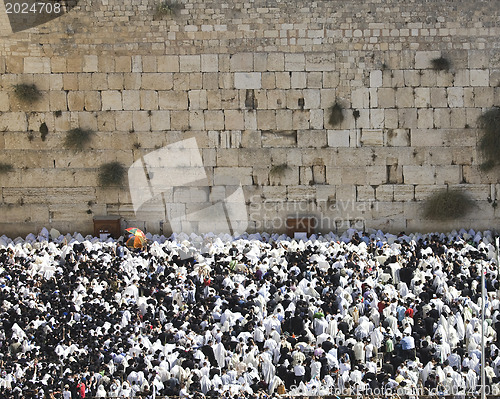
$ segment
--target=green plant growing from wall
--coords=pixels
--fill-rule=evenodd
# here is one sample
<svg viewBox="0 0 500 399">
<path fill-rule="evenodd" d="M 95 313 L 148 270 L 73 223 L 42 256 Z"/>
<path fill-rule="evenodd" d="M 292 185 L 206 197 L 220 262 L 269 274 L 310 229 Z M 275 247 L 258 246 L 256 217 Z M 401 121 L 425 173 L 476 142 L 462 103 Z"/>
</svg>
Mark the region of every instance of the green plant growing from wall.
<svg viewBox="0 0 500 399">
<path fill-rule="evenodd" d="M 478 148 L 486 160 L 480 165 L 480 169 L 486 171 L 490 170 L 497 165 L 500 153 L 500 108 L 492 108 L 481 115 L 478 119 L 478 125 L 483 133 L 482 137 L 480 138 Z"/>
<path fill-rule="evenodd" d="M 475 205 L 473 201 L 464 193 L 462 191 L 454 190 L 443 190 L 433 194 L 430 198 L 425 201 L 424 212 L 425 219 L 442 220 L 455 219 L 464 217 Z"/>
<path fill-rule="evenodd" d="M 157 4 L 155 12 L 155 17 L 160 18 L 162 18 L 166 16 L 175 15 L 182 9 L 182 4 L 176 2 L 165 0 Z"/>
<path fill-rule="evenodd" d="M 10 172 L 13 171 L 13 166 L 10 164 L 4 163 L 0 163 L 0 174 L 5 174 Z"/>
<path fill-rule="evenodd" d="M 81 151 L 86 148 L 91 141 L 95 133 L 91 130 L 87 129 L 75 128 L 70 130 L 66 133 L 65 142 L 65 146 L 70 149 L 76 152 Z"/>
<path fill-rule="evenodd" d="M 341 124 L 344 119 L 342 106 L 337 102 L 335 102 L 335 103 L 330 109 L 329 123 L 333 126 L 337 126 L 337 125 Z"/>
<path fill-rule="evenodd" d="M 284 175 L 285 173 L 289 168 L 289 166 L 285 163 L 281 164 L 272 166 L 269 173 L 272 176 L 280 177 Z"/>
<path fill-rule="evenodd" d="M 38 101 L 42 96 L 42 94 L 38 88 L 33 84 L 26 84 L 23 83 L 19 84 L 13 85 L 14 89 L 14 93 L 17 98 L 22 102 L 28 104 L 32 104 Z"/>
<path fill-rule="evenodd" d="M 450 64 L 449 60 L 441 56 L 442 57 L 436 58 L 431 60 L 432 67 L 434 70 L 441 71 L 447 71 L 449 70 L 451 65 Z"/>
<path fill-rule="evenodd" d="M 103 164 L 99 167 L 98 178 L 99 184 L 105 187 L 114 186 L 118 186 L 123 184 L 126 169 L 122 163 L 116 161 Z"/>
</svg>

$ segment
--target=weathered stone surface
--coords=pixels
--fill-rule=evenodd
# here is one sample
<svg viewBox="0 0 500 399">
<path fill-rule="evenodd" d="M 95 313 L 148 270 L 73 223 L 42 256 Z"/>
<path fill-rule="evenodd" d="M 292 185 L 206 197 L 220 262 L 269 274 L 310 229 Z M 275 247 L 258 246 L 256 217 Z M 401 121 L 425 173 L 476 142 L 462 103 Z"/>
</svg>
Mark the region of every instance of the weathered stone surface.
<svg viewBox="0 0 500 399">
<path fill-rule="evenodd" d="M 95 198 L 84 190 L 97 185 L 95 165 L 117 159 L 129 165 L 147 153 L 189 138 L 196 138 L 209 184 L 243 181 L 246 194 L 269 196 L 274 201 L 294 201 L 310 211 L 310 203 L 303 198 L 323 199 L 319 208 L 334 230 L 355 226 L 404 230 L 452 227 L 452 223 L 435 225 L 421 220 L 421 204 L 430 193 L 448 186 L 470 189 L 479 207 L 466 221 L 491 228 L 500 216 L 486 201 L 499 177 L 493 172 L 480 172 L 478 117 L 500 101 L 496 14 L 488 11 L 488 2 L 461 4 L 459 12 L 446 2 L 431 3 L 404 5 L 393 0 L 383 3 L 387 9 L 400 9 L 388 16 L 382 9 L 356 0 L 351 6 L 361 15 L 369 10 L 374 21 L 354 17 L 350 9 L 334 7 L 331 3 L 297 4 L 278 2 L 271 7 L 258 0 L 251 7 L 237 0 L 233 7 L 194 0 L 177 18 L 145 24 L 151 13 L 138 3 L 111 7 L 107 2 L 93 5 L 82 22 L 85 29 L 70 24 L 52 35 L 55 23 L 17 34 L 14 42 L 6 28 L 0 25 L 0 161 L 13 164 L 15 170 L 1 176 L 0 198 L 16 208 L 21 195 L 26 193 L 26 204 L 41 208 L 13 209 L 15 217 L 1 222 L 0 227 L 22 223 L 27 229 L 49 224 L 66 227 L 93 227 L 85 204 L 92 199 L 100 213 L 117 214 L 155 230 L 159 225 L 156 209 L 134 214 L 128 189 L 95 189 Z M 200 211 L 200 203 L 209 196 L 223 200 L 227 190 L 213 186 L 208 193 L 177 192 L 171 216 Z M 63 147 L 66 130 L 79 127 L 97 131 L 87 153 L 72 153 Z M 41 99 L 31 105 L 16 96 L 13 86 L 19 83 L 34 83 L 42 93 Z M 342 103 L 344 120 L 339 125 L 329 125 L 330 107 L 336 102 Z M 433 60 L 442 57 L 450 60 L 450 70 L 434 70 Z M 266 213 L 275 220 L 284 220 L 288 215 L 278 206 Z M 325 202 L 354 205 L 348 212 L 332 211 Z M 270 176 L 271 165 L 289 165 L 283 176 Z M 324 15 L 332 15 L 332 6 L 341 24 L 325 23 Z M 417 22 L 435 14 L 439 15 L 437 25 Z M 125 13 L 134 17 L 112 30 Z M 42 140 L 40 128 L 45 122 L 50 134 Z M 475 21 L 462 19 L 473 10 Z M 68 41 L 65 29 L 76 29 Z M 248 227 L 258 229 L 257 219 Z M 408 14 L 416 21 L 407 23 Z"/>
</svg>

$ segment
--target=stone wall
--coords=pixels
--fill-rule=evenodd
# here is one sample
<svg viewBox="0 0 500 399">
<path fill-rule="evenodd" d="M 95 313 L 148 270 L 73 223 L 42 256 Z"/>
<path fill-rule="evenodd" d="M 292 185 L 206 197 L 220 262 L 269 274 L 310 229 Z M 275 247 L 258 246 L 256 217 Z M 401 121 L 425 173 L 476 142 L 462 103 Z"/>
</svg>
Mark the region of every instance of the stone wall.
<svg viewBox="0 0 500 399">
<path fill-rule="evenodd" d="M 497 1 L 317 1 L 306 3 L 291 1 L 182 1 L 184 8 L 174 15 L 157 17 L 153 0 L 81 0 L 74 9 L 51 22 L 13 34 L 0 8 L 0 162 L 11 164 L 15 170 L 0 175 L 0 234 L 23 234 L 50 225 L 64 231 L 91 232 L 93 216 L 121 215 L 127 225 L 137 224 L 151 231 L 168 230 L 167 211 L 159 203 L 135 213 L 128 186 L 106 189 L 98 185 L 97 168 L 105 162 L 118 161 L 127 167 L 150 152 L 187 138 L 195 137 L 208 179 L 205 189 L 186 195 L 171 193 L 178 213 L 190 213 L 225 197 L 237 180 L 242 185 L 249 215 L 248 230 L 285 230 L 284 221 L 289 216 L 314 215 L 320 220 L 319 230 L 343 230 L 349 227 L 378 228 L 389 231 L 446 230 L 463 227 L 496 228 L 500 214 L 492 205 L 500 192 L 498 171 L 480 172 L 478 116 L 500 103 L 500 36 Z M 476 207 L 465 219 L 447 222 L 423 220 L 422 206 L 432 193 L 449 188 L 460 188 L 476 201 Z M 78 127 L 97 131 L 89 150 L 76 153 L 63 146 L 67 130 Z M 44 95 L 40 101 L 28 106 L 15 98 L 13 84 L 34 82 Z M 330 109 L 336 102 L 342 106 L 344 119 L 338 126 L 330 124 Z M 450 70 L 433 70 L 432 60 L 443 57 L 450 61 Z M 40 124 L 45 123 L 50 133 L 42 141 Z"/>
</svg>

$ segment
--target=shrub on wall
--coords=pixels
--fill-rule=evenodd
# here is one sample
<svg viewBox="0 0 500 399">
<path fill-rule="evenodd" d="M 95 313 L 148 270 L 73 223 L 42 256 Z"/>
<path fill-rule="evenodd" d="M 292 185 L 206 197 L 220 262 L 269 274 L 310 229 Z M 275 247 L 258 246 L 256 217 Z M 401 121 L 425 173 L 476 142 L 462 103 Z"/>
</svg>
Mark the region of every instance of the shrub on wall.
<svg viewBox="0 0 500 399">
<path fill-rule="evenodd" d="M 0 163 L 0 174 L 4 174 L 12 171 L 13 170 L 13 166 L 10 164 L 4 163 Z"/>
<path fill-rule="evenodd" d="M 42 95 L 39 89 L 33 84 L 26 84 L 23 83 L 19 84 L 13 85 L 14 89 L 14 93 L 17 98 L 22 102 L 29 104 L 35 103 L 40 99 Z"/>
<path fill-rule="evenodd" d="M 433 69 L 437 70 L 438 71 L 446 71 L 450 69 L 450 64 L 449 60 L 441 56 L 441 57 L 433 59 L 431 61 Z"/>
<path fill-rule="evenodd" d="M 176 15 L 182 8 L 182 4 L 176 2 L 164 0 L 157 4 L 155 12 L 155 17 L 161 18 L 167 16 L 172 15 Z"/>
<path fill-rule="evenodd" d="M 99 171 L 98 177 L 100 185 L 105 187 L 112 186 L 117 186 L 123 184 L 124 178 L 126 172 L 126 168 L 120 163 L 115 161 L 115 162 L 106 163 L 100 166 Z"/>
<path fill-rule="evenodd" d="M 269 173 L 270 173 L 271 176 L 283 176 L 288 168 L 289 168 L 287 164 L 283 163 L 283 164 L 272 166 Z"/>
<path fill-rule="evenodd" d="M 500 108 L 492 108 L 481 115 L 478 119 L 478 126 L 482 129 L 483 134 L 479 142 L 479 149 L 484 156 L 485 160 L 480 166 L 481 169 L 486 171 L 491 169 L 498 164 L 498 160 L 500 153 Z"/>
<path fill-rule="evenodd" d="M 464 217 L 475 205 L 473 201 L 463 192 L 456 190 L 444 190 L 436 193 L 426 200 L 424 210 L 424 218 L 429 219 L 439 220 L 454 219 Z"/>
<path fill-rule="evenodd" d="M 330 113 L 329 122 L 332 126 L 337 126 L 337 125 L 341 124 L 344 119 L 342 107 L 337 101 L 330 109 Z"/>
<path fill-rule="evenodd" d="M 66 133 L 65 142 L 66 147 L 73 150 L 77 152 L 82 150 L 91 142 L 93 137 L 95 133 L 91 130 L 83 129 L 79 128 L 75 128 L 70 130 Z"/>
</svg>

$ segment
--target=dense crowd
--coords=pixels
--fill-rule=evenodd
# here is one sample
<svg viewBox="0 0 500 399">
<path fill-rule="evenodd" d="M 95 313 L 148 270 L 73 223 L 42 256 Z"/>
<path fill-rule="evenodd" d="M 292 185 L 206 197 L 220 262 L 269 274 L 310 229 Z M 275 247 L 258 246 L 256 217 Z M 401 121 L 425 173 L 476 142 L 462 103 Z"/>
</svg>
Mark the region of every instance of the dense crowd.
<svg viewBox="0 0 500 399">
<path fill-rule="evenodd" d="M 497 394 L 500 378 L 500 312 L 498 270 L 492 234 L 461 231 L 450 234 L 412 234 L 388 235 L 350 231 L 339 237 L 332 234 L 299 241 L 263 234 L 246 235 L 233 239 L 208 235 L 201 237 L 174 235 L 168 239 L 154 236 L 145 249 L 132 250 L 115 240 L 102 241 L 78 235 L 52 238 L 45 229 L 40 236 L 14 241 L 0 237 L 0 398 L 149 397 L 167 395 L 186 397 L 265 397 L 281 394 L 308 394 L 312 395 L 397 392 L 410 395 L 427 393 L 460 394 L 477 393 L 480 385 L 481 341 L 485 340 L 485 372 L 488 391 Z M 486 273 L 487 302 L 481 303 L 481 271 Z M 481 314 L 484 307 L 485 324 L 481 325 Z"/>
</svg>

